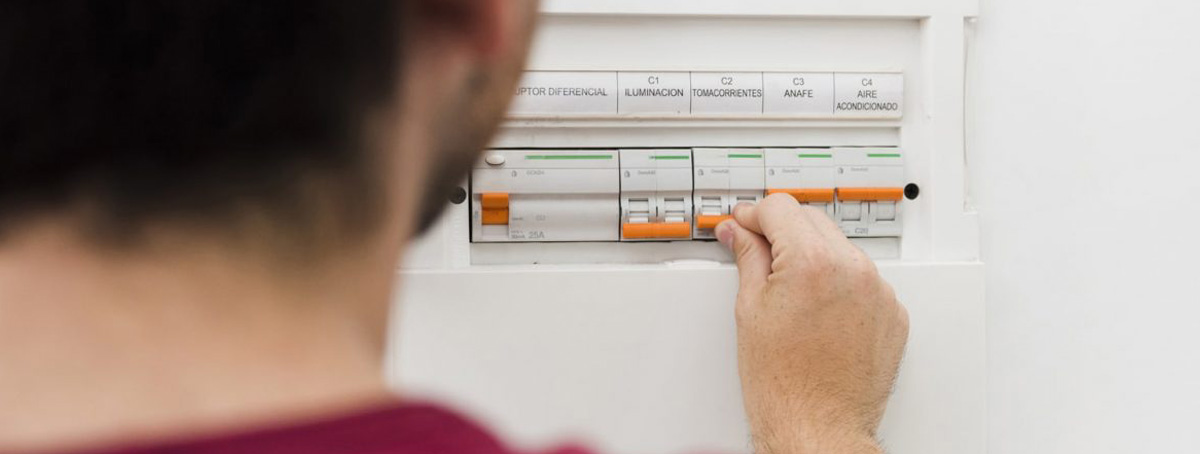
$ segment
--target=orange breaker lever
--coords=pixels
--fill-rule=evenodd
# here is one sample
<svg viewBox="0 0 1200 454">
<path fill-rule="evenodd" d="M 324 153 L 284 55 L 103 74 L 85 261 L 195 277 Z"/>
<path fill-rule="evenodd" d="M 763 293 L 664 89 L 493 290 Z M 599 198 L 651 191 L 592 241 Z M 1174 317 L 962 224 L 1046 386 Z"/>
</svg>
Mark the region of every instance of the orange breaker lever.
<svg viewBox="0 0 1200 454">
<path fill-rule="evenodd" d="M 622 228 L 622 232 L 625 239 L 661 239 L 680 238 L 685 239 L 691 236 L 691 223 L 649 223 L 637 224 L 625 223 Z"/>
</svg>

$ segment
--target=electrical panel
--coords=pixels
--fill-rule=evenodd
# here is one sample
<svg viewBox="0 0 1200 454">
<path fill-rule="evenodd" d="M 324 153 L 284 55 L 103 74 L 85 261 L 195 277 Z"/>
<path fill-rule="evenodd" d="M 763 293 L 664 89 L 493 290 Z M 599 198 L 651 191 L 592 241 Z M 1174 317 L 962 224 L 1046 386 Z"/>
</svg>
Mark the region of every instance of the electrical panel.
<svg viewBox="0 0 1200 454">
<path fill-rule="evenodd" d="M 759 202 L 767 194 L 784 193 L 825 212 L 851 237 L 899 237 L 902 232 L 901 215 L 906 186 L 903 153 L 897 148 L 874 147 L 870 148 L 730 148 L 586 150 L 490 150 L 473 171 L 471 183 L 471 229 L 474 242 L 584 242 L 712 240 L 715 226 L 730 218 L 734 205 Z"/>
<path fill-rule="evenodd" d="M 966 93 L 964 76 L 977 0 L 543 0 L 539 29 L 525 73 L 515 89 L 507 120 L 448 205 L 446 215 L 410 251 L 401 273 L 389 360 L 390 379 L 409 394 L 445 400 L 476 415 L 517 447 L 536 451 L 563 439 L 576 440 L 602 453 L 748 452 L 748 431 L 741 401 L 734 312 L 739 277 L 731 252 L 715 240 L 714 230 L 741 203 L 756 203 L 773 194 L 786 194 L 828 216 L 875 263 L 911 313 L 912 329 L 904 365 L 879 433 L 888 453 L 983 454 L 986 450 L 986 350 L 983 266 L 979 261 L 978 220 L 966 188 L 964 137 Z"/>
<path fill-rule="evenodd" d="M 767 195 L 781 191 L 822 210 L 841 225 L 848 236 L 857 238 L 902 237 L 902 202 L 908 185 L 910 198 L 918 197 L 919 187 L 906 181 L 904 154 L 898 146 L 816 147 L 637 147 L 587 148 L 581 148 L 493 149 L 477 164 L 471 177 L 471 237 L 473 243 L 628 242 L 714 240 L 714 227 L 731 216 L 734 205 L 758 202 Z M 544 70 L 527 72 L 515 91 L 510 117 L 535 121 L 579 119 L 600 122 L 717 120 L 738 121 L 903 119 L 905 76 L 900 72 L 685 71 L 566 71 Z"/>
</svg>

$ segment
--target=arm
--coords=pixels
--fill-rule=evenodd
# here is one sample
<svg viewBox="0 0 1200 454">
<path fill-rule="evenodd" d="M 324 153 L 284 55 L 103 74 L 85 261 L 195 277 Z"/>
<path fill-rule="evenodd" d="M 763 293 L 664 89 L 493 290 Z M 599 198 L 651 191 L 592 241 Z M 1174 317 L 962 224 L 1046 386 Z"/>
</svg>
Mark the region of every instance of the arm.
<svg viewBox="0 0 1200 454">
<path fill-rule="evenodd" d="M 745 405 L 756 451 L 761 454 L 829 454 L 882 452 L 874 437 L 890 395 L 908 335 L 908 315 L 888 284 L 881 279 L 872 261 L 843 235 L 837 226 L 820 211 L 800 205 L 788 195 L 774 195 L 755 206 L 738 206 L 734 218 L 718 226 L 717 237 L 734 251 L 740 274 L 740 287 L 736 305 L 739 365 Z"/>
</svg>

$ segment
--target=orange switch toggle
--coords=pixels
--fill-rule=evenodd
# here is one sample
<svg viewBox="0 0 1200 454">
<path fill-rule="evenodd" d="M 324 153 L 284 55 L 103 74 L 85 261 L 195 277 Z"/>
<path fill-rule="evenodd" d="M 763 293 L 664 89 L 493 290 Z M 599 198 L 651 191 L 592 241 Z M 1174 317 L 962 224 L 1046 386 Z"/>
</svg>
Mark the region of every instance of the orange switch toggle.
<svg viewBox="0 0 1200 454">
<path fill-rule="evenodd" d="M 790 195 L 801 203 L 830 203 L 834 201 L 835 193 L 835 189 L 770 189 L 766 192 L 770 195 L 778 193 L 782 193 Z"/>
<path fill-rule="evenodd" d="M 733 219 L 733 217 L 729 215 L 711 215 L 707 216 L 703 215 L 696 216 L 696 226 L 700 229 L 713 229 L 721 223 L 727 220 Z"/>
<path fill-rule="evenodd" d="M 509 209 L 495 210 L 485 209 L 481 211 L 481 225 L 509 225 Z"/>
<path fill-rule="evenodd" d="M 481 225 L 509 225 L 509 193 L 483 193 L 481 196 Z"/>
<path fill-rule="evenodd" d="M 481 207 L 486 210 L 495 209 L 509 209 L 509 193 L 483 193 L 481 196 Z"/>
<path fill-rule="evenodd" d="M 837 198 L 842 201 L 901 201 L 904 197 L 904 188 L 837 188 Z"/>
<path fill-rule="evenodd" d="M 660 223 L 630 224 L 628 223 L 623 225 L 622 232 L 625 239 L 651 239 L 690 238 L 691 234 L 691 223 Z"/>
</svg>

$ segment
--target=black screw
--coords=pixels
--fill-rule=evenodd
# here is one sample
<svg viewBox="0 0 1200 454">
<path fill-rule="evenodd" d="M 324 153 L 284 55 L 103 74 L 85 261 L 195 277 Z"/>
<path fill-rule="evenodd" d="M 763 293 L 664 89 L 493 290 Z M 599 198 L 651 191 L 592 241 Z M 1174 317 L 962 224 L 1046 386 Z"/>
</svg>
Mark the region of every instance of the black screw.
<svg viewBox="0 0 1200 454">
<path fill-rule="evenodd" d="M 910 200 L 915 200 L 920 194 L 920 190 L 919 186 L 914 183 L 910 183 L 905 187 L 904 192 L 905 197 Z"/>
<path fill-rule="evenodd" d="M 450 202 L 456 205 L 461 204 L 467 199 L 467 193 L 465 189 L 461 187 L 456 187 L 451 193 L 449 197 Z"/>
</svg>

